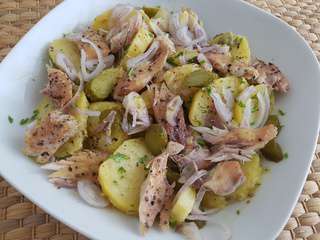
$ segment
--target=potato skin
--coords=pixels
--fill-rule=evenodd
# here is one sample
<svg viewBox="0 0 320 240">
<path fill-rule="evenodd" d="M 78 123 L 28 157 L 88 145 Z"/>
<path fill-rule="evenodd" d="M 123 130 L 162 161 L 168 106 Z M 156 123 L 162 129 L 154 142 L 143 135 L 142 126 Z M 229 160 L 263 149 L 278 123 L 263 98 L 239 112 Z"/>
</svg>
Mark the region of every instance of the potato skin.
<svg viewBox="0 0 320 240">
<path fill-rule="evenodd" d="M 50 59 L 56 67 L 59 67 L 56 60 L 56 57 L 59 52 L 63 53 L 71 62 L 75 68 L 78 73 L 80 70 L 80 51 L 78 47 L 75 43 L 70 40 L 63 38 L 54 41 L 50 44 L 49 49 L 49 57 Z"/>
<path fill-rule="evenodd" d="M 148 173 L 145 166 L 153 157 L 147 148 L 143 140 L 141 139 L 131 139 L 126 141 L 100 166 L 98 178 L 100 184 L 105 195 L 116 208 L 125 213 L 131 215 L 138 215 L 140 190 L 141 186 L 145 179 Z"/>
<path fill-rule="evenodd" d="M 104 100 L 112 93 L 113 89 L 116 84 L 121 78 L 123 76 L 124 72 L 121 67 L 117 68 L 110 68 L 104 71 L 86 85 L 85 90 L 86 94 L 91 101 L 99 101 Z"/>
</svg>

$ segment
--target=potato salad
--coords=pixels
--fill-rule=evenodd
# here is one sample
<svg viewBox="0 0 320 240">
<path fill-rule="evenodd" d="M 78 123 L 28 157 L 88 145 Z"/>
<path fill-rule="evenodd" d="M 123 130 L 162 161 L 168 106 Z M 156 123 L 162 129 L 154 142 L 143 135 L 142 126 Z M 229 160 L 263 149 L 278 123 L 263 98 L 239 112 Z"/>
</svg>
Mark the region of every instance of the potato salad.
<svg viewBox="0 0 320 240">
<path fill-rule="evenodd" d="M 93 20 L 89 27 L 82 27 L 51 42 L 48 49 L 47 84 L 41 92 L 42 99 L 35 110 L 31 121 L 27 120 L 22 124 L 30 124 L 25 133 L 23 152 L 48 173 L 48 180 L 57 187 L 75 189 L 86 203 L 97 208 L 113 207 L 126 214 L 137 216 L 140 223 L 140 231 L 144 236 L 152 226 L 157 226 L 163 231 L 172 228 L 192 239 L 200 239 L 199 229 L 209 221 L 211 215 L 233 203 L 253 198 L 265 170 L 261 163 L 266 160 L 278 162 L 287 157 L 276 140 L 282 126 L 279 119 L 285 113 L 276 107 L 277 95 L 286 93 L 289 88 L 289 81 L 274 64 L 252 57 L 248 40 L 245 36 L 230 32 L 220 33 L 212 37 L 208 35 L 200 18 L 192 9 L 184 8 L 177 11 L 170 11 L 163 7 L 134 7 L 130 5 L 119 4 L 104 12 Z"/>
</svg>

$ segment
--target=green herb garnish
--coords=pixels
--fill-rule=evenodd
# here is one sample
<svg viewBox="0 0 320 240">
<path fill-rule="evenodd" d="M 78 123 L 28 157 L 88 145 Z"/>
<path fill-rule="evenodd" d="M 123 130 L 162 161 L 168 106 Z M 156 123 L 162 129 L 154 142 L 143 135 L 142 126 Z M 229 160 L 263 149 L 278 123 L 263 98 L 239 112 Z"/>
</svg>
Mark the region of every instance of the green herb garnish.
<svg viewBox="0 0 320 240">
<path fill-rule="evenodd" d="M 251 111 L 251 113 L 254 113 L 258 111 L 259 109 L 259 107 L 258 106 L 254 106 Z"/>
<path fill-rule="evenodd" d="M 239 101 L 238 104 L 241 108 L 245 108 L 245 104 L 241 101 Z"/>
<path fill-rule="evenodd" d="M 115 162 L 119 162 L 124 161 L 129 159 L 129 157 L 127 155 L 119 153 L 117 153 L 112 155 L 109 157 L 115 161 Z"/>
<path fill-rule="evenodd" d="M 8 119 L 8 120 L 11 125 L 14 121 L 14 120 L 9 114 Z"/>
<path fill-rule="evenodd" d="M 286 113 L 280 109 L 278 111 L 279 115 L 284 116 Z"/>
<path fill-rule="evenodd" d="M 236 212 L 237 215 L 240 215 L 240 211 L 239 208 Z"/>
<path fill-rule="evenodd" d="M 199 60 L 200 65 L 202 65 L 206 63 L 205 60 L 201 60 L 200 62 Z"/>
<path fill-rule="evenodd" d="M 36 120 L 39 114 L 39 110 L 37 109 L 33 111 L 33 115 L 29 118 L 25 118 L 20 120 L 20 125 L 26 125 L 31 123 L 35 120 Z"/>
<path fill-rule="evenodd" d="M 123 176 L 126 172 L 126 169 L 122 167 L 119 167 L 118 169 L 118 173 Z"/>
<path fill-rule="evenodd" d="M 202 147 L 206 146 L 206 144 L 204 140 L 202 139 L 197 139 L 197 144 L 201 146 Z"/>
<path fill-rule="evenodd" d="M 138 164 L 144 165 L 144 167 L 148 158 L 147 155 L 144 155 L 144 156 L 138 159 Z"/>
<path fill-rule="evenodd" d="M 286 151 L 283 156 L 284 159 L 288 159 L 288 153 Z"/>
</svg>

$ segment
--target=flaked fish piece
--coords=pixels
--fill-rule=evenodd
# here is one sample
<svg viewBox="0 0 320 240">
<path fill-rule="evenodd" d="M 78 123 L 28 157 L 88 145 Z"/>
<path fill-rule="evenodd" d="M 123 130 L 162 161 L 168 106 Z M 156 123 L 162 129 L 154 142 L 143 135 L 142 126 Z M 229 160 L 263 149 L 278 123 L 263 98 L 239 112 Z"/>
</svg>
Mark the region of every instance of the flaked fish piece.
<svg viewBox="0 0 320 240">
<path fill-rule="evenodd" d="M 184 114 L 182 106 L 180 108 L 177 112 L 175 119 L 176 123 L 176 126 L 172 126 L 171 124 L 167 122 L 166 115 L 168 103 L 175 97 L 169 90 L 165 84 L 162 84 L 162 85 L 159 91 L 159 89 L 155 89 L 155 94 L 153 108 L 154 113 L 156 121 L 164 126 L 171 141 L 179 142 L 180 143 L 184 145 L 186 145 L 186 141 L 188 133 L 187 127 L 185 121 Z"/>
<path fill-rule="evenodd" d="M 113 95 L 115 99 L 119 99 L 133 91 L 138 92 L 147 86 L 151 81 L 156 75 L 158 73 L 162 70 L 166 62 L 167 58 L 169 54 L 169 48 L 167 43 L 165 42 L 163 37 L 159 37 L 154 40 L 154 44 L 158 44 L 158 47 L 151 59 L 147 59 L 141 62 L 134 67 L 129 70 L 128 74 L 123 79 L 119 81 L 114 91 L 114 95 Z"/>
<path fill-rule="evenodd" d="M 219 196 L 226 196 L 236 191 L 236 190 L 245 180 L 245 176 L 241 168 L 241 166 L 239 162 L 235 161 L 228 161 L 220 163 L 213 169 L 212 169 L 209 175 L 208 179 L 204 184 L 203 186 L 208 189 L 209 189 Z"/>
<path fill-rule="evenodd" d="M 106 40 L 106 33 L 105 33 L 101 31 L 96 31 L 90 28 L 82 34 L 82 38 L 88 39 L 98 47 L 102 53 L 103 56 L 106 57 L 110 54 L 110 50 L 108 44 Z M 89 44 L 82 41 L 77 41 L 77 44 L 79 48 L 84 50 L 86 54 L 87 60 L 96 60 L 99 58 L 98 57 L 94 48 Z"/>
<path fill-rule="evenodd" d="M 167 167 L 167 162 L 169 155 L 178 153 L 185 147 L 180 144 L 173 142 L 169 142 L 166 150 L 161 154 L 156 157 L 150 162 L 150 166 L 149 173 L 147 178 L 142 185 L 140 194 L 139 215 L 141 233 L 145 234 L 148 229 L 152 226 L 157 216 L 163 208 L 166 201 L 168 201 L 169 189 L 167 188 L 171 188 L 166 177 Z"/>
<path fill-rule="evenodd" d="M 169 230 L 170 211 L 171 207 L 172 207 L 172 203 L 174 196 L 174 188 L 175 184 L 174 183 L 172 184 L 167 184 L 167 187 L 165 195 L 163 207 L 161 211 L 160 212 L 159 224 L 160 228 L 162 231 L 166 231 Z"/>
<path fill-rule="evenodd" d="M 253 81 L 257 79 L 259 75 L 259 72 L 252 66 L 250 66 L 243 62 L 239 61 L 233 61 L 232 57 L 230 53 L 230 52 L 219 53 L 211 52 L 206 52 L 205 55 L 212 65 L 213 69 L 221 74 L 225 75 L 229 73 L 231 73 L 231 74 L 239 77 L 243 77 L 248 80 Z"/>
<path fill-rule="evenodd" d="M 66 158 L 65 160 L 61 160 L 53 163 L 49 163 L 42 166 L 43 169 L 47 169 L 49 170 L 53 168 L 50 168 L 54 163 L 56 171 L 55 171 L 49 175 L 49 181 L 53 183 L 58 187 L 75 187 L 78 180 L 83 179 L 88 179 L 93 182 L 98 183 L 97 177 L 98 175 L 98 170 L 101 163 L 107 158 L 108 154 L 104 152 L 87 150 L 83 150 L 76 153 L 70 157 Z"/>
<path fill-rule="evenodd" d="M 283 93 L 287 92 L 289 89 L 289 82 L 288 80 L 279 69 L 277 66 L 271 63 L 266 63 L 260 60 L 259 60 L 252 65 L 258 70 L 259 76 L 254 82 L 264 84 L 266 84 L 275 90 Z"/>
<path fill-rule="evenodd" d="M 72 115 L 64 114 L 60 111 L 56 110 L 49 113 L 47 117 L 41 121 L 39 125 L 35 125 L 32 129 L 27 130 L 25 137 L 25 144 L 24 153 L 29 156 L 36 158 L 37 162 L 41 163 L 45 163 L 49 161 L 53 156 L 56 151 L 65 143 L 78 132 L 79 125 L 76 119 Z"/>
<path fill-rule="evenodd" d="M 276 137 L 278 131 L 276 126 L 270 124 L 260 128 L 236 128 L 227 133 L 216 136 L 208 134 L 204 135 L 204 140 L 208 142 L 213 145 L 227 145 L 236 148 L 244 149 L 257 150 L 263 148 L 268 142 Z"/>
<path fill-rule="evenodd" d="M 42 93 L 50 98 L 56 106 L 58 108 L 62 108 L 72 99 L 73 93 L 73 84 L 69 77 L 62 71 L 58 69 L 54 68 L 48 68 L 48 83 L 46 87 L 42 90 Z"/>
</svg>

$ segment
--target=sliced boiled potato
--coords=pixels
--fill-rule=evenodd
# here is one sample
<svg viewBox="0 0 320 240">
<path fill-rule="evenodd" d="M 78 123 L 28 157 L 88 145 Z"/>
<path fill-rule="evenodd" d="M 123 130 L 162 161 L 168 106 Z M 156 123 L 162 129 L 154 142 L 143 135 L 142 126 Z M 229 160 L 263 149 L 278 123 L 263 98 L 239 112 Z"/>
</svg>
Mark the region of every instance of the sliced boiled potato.
<svg viewBox="0 0 320 240">
<path fill-rule="evenodd" d="M 57 54 L 60 52 L 64 54 L 68 60 L 70 60 L 78 73 L 80 70 L 80 51 L 77 45 L 73 41 L 63 38 L 62 39 L 58 39 L 52 42 L 49 47 L 49 57 L 55 66 L 60 67 L 57 63 Z"/>
<path fill-rule="evenodd" d="M 261 165 L 261 161 L 259 155 L 255 154 L 250 161 L 240 164 L 246 178 L 243 184 L 233 193 L 229 196 L 230 200 L 235 201 L 240 201 L 253 197 L 254 194 L 258 186 L 260 186 L 263 172 L 263 169 Z"/>
<path fill-rule="evenodd" d="M 237 201 L 242 201 L 249 198 L 253 197 L 254 194 L 259 186 L 260 186 L 263 172 L 263 169 L 261 165 L 261 161 L 259 155 L 255 154 L 249 162 L 241 163 L 241 167 L 243 171 L 246 178 L 243 184 L 233 193 L 228 196 L 223 197 L 217 195 L 212 192 L 207 192 L 204 197 L 202 204 L 203 207 L 209 209 L 218 208 L 220 209 L 225 207 L 231 203 Z"/>
<path fill-rule="evenodd" d="M 211 44 L 215 44 L 226 45 L 230 46 L 230 51 L 233 58 L 233 60 L 241 61 L 247 64 L 249 64 L 251 59 L 251 55 L 249 43 L 246 37 L 229 32 L 228 32 L 217 35 L 213 39 L 208 42 Z"/>
<path fill-rule="evenodd" d="M 188 116 L 189 118 L 190 123 L 194 126 L 208 126 L 208 128 L 210 124 L 209 120 L 213 118 L 215 113 L 211 110 L 214 109 L 214 105 L 212 100 L 205 88 L 202 88 L 194 95 L 192 101 Z"/>
<path fill-rule="evenodd" d="M 121 103 L 104 101 L 103 102 L 99 102 L 91 103 L 89 106 L 89 110 L 98 111 L 101 113 L 107 110 L 122 110 L 123 108 Z M 88 124 L 87 128 L 89 136 L 91 136 L 95 134 L 95 130 L 99 124 L 101 120 L 100 117 L 92 117 L 91 115 L 88 119 Z"/>
<path fill-rule="evenodd" d="M 183 192 L 182 192 L 180 196 L 172 208 L 170 214 L 170 222 L 177 224 L 179 224 L 183 223 L 192 210 L 196 197 L 196 192 L 193 188 L 189 187 Z"/>
<path fill-rule="evenodd" d="M 55 154 L 55 157 L 59 158 L 63 158 L 69 156 L 83 148 L 83 142 L 85 138 L 87 135 L 87 124 L 88 116 L 80 113 L 75 110 L 73 114 L 79 124 L 79 129 L 77 134 L 62 146 L 61 146 Z M 84 92 L 81 92 L 79 97 L 76 101 L 75 104 L 76 108 L 77 108 L 81 110 L 87 110 L 89 106 L 89 103 Z"/>
<path fill-rule="evenodd" d="M 160 124 L 153 124 L 146 130 L 145 135 L 145 141 L 148 148 L 152 153 L 152 154 L 157 155 L 161 154 L 166 147 L 168 143 L 168 138 L 167 133 L 164 127 Z"/>
<path fill-rule="evenodd" d="M 235 97 L 239 95 L 239 93 L 243 91 L 248 85 L 247 81 L 243 78 L 241 78 L 233 76 L 227 76 L 227 77 L 216 79 L 212 85 L 217 91 L 218 93 L 223 94 L 226 89 L 230 89 L 234 96 Z"/>
<path fill-rule="evenodd" d="M 220 196 L 217 195 L 212 192 L 206 192 L 206 193 L 202 201 L 202 206 L 207 209 L 220 209 L 224 208 L 228 205 L 228 201 L 227 201 L 226 197 Z"/>
<path fill-rule="evenodd" d="M 45 96 L 44 96 L 38 105 L 37 104 L 36 111 L 38 112 L 37 117 L 37 123 L 40 123 L 42 119 L 46 118 L 51 111 L 55 109 L 55 107 L 53 103 L 49 97 Z"/>
<path fill-rule="evenodd" d="M 268 94 L 269 98 L 270 96 L 269 90 L 270 91 L 266 85 L 262 84 L 259 85 L 255 86 L 254 86 L 256 90 L 256 93 L 250 95 L 245 101 L 240 101 L 238 98 L 234 107 L 233 118 L 234 122 L 237 126 L 241 125 L 245 116 L 245 112 L 248 101 L 251 101 L 251 109 L 248 114 L 248 119 L 250 126 L 253 126 L 256 121 L 258 120 L 259 112 L 259 107 L 257 97 L 257 93 L 259 92 L 263 94 Z M 270 105 L 272 105 L 272 102 L 270 98 Z M 272 107 L 273 106 L 270 106 L 270 112 Z M 239 97 L 241 94 L 240 92 Z"/>
<path fill-rule="evenodd" d="M 183 50 L 178 51 L 172 55 L 168 57 L 167 62 L 172 65 L 175 66 L 179 66 L 184 65 L 183 61 L 182 63 L 180 59 L 183 55 L 183 58 L 187 60 L 188 63 L 195 63 L 198 55 L 198 52 L 194 50 L 183 49 Z"/>
<path fill-rule="evenodd" d="M 91 101 L 100 101 L 106 99 L 112 92 L 114 87 L 118 81 L 123 75 L 124 72 L 121 67 L 117 67 L 119 68 L 110 68 L 105 70 L 95 78 L 90 81 L 85 87 L 85 91 L 88 97 Z"/>
<path fill-rule="evenodd" d="M 154 91 L 152 90 L 146 89 L 145 91 L 141 93 L 141 96 L 144 101 L 149 113 L 149 114 L 153 114 L 153 107 L 154 95 Z"/>
<path fill-rule="evenodd" d="M 89 137 L 86 142 L 90 148 L 94 148 L 111 153 L 117 149 L 128 137 L 126 133 L 122 130 L 121 123 L 122 119 L 124 110 L 123 109 L 122 104 L 114 102 L 98 102 L 90 104 L 89 109 L 92 110 L 101 112 L 101 115 L 98 117 L 89 117 L 88 120 L 88 128 L 87 126 Z M 101 132 L 97 133 L 96 130 L 99 125 L 108 115 L 112 111 L 116 111 L 115 119 L 112 125 L 111 132 L 111 143 L 107 142 L 107 137 L 105 132 Z"/>
<path fill-rule="evenodd" d="M 108 10 L 103 13 L 95 18 L 92 24 L 92 28 L 95 30 L 103 29 L 104 30 L 109 30 L 110 28 L 109 20 L 112 13 L 112 11 L 110 10 Z"/>
<path fill-rule="evenodd" d="M 129 46 L 124 56 L 121 61 L 121 65 L 126 65 L 128 59 L 135 57 L 145 52 L 153 41 L 154 37 L 153 33 L 152 33 L 144 28 L 141 28 L 137 33 Z"/>
<path fill-rule="evenodd" d="M 200 89 L 197 87 L 185 87 L 185 81 L 187 76 L 193 72 L 201 69 L 199 65 L 195 64 L 188 64 L 180 66 L 179 66 L 167 71 L 163 76 L 163 78 L 171 92 L 177 95 L 180 95 L 183 99 L 185 104 L 189 105 L 192 100 L 192 96 Z"/>
<path fill-rule="evenodd" d="M 97 145 L 96 147 L 100 150 L 112 153 L 113 152 L 127 139 L 128 139 L 128 135 L 124 132 L 121 126 L 121 124 L 123 117 L 123 111 L 122 109 L 120 110 L 115 110 L 117 114 L 116 113 L 115 119 L 112 125 L 111 130 L 111 143 L 107 142 L 107 137 L 105 132 L 102 132 L 96 135 Z M 102 120 L 108 116 L 108 114 L 113 110 L 105 110 L 101 115 L 100 119 Z"/>
<path fill-rule="evenodd" d="M 142 158 L 146 165 L 153 157 L 151 153 L 150 153 L 142 139 L 131 139 L 124 142 L 100 167 L 98 177 L 103 192 L 113 205 L 114 207 L 127 214 L 132 214 L 136 215 L 138 213 L 139 203 L 140 189 L 148 173 L 143 164 L 140 164 Z"/>
</svg>

